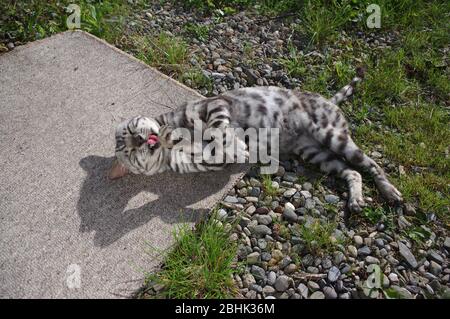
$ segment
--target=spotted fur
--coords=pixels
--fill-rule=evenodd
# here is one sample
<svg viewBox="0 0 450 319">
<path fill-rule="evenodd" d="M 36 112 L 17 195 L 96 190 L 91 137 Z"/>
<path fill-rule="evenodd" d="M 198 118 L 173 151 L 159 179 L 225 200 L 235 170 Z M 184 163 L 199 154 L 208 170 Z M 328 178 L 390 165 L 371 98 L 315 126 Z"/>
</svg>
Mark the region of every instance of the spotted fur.
<svg viewBox="0 0 450 319">
<path fill-rule="evenodd" d="M 153 119 L 138 117 L 119 125 L 116 136 L 117 145 L 116 152 L 118 159 L 134 173 L 152 174 L 167 170 L 171 170 L 182 173 L 222 169 L 224 165 L 203 163 L 182 164 L 181 157 L 195 157 L 195 151 L 182 152 L 175 147 L 164 147 L 158 146 L 152 149 L 139 138 L 140 133 L 144 137 L 151 133 L 160 134 L 173 128 L 182 127 L 192 130 L 195 120 L 202 121 L 204 129 L 212 127 L 224 130 L 229 127 L 252 128 L 280 128 L 279 144 L 281 153 L 298 156 L 307 162 L 318 165 L 323 172 L 336 174 L 347 182 L 349 189 L 349 198 L 348 205 L 351 211 L 359 212 L 364 205 L 362 190 L 362 177 L 356 169 L 363 169 L 372 175 L 379 190 L 386 199 L 393 202 L 403 201 L 400 192 L 390 183 L 381 167 L 355 144 L 351 137 L 346 119 L 337 105 L 352 95 L 356 85 L 362 78 L 361 70 L 356 77 L 329 100 L 318 94 L 274 87 L 253 87 L 234 90 L 215 97 L 185 103 L 176 111 L 164 114 Z M 240 149 L 246 152 L 245 145 Z"/>
</svg>

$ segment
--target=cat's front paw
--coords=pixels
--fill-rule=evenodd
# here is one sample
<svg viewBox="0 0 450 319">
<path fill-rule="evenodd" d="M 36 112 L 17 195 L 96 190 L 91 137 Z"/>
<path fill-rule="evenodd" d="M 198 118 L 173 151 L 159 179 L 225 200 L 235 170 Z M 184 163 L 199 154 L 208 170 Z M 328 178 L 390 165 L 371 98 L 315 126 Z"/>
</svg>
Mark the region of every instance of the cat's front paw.
<svg viewBox="0 0 450 319">
<path fill-rule="evenodd" d="M 394 204 L 399 204 L 403 202 L 402 194 L 396 189 L 397 188 L 387 181 L 386 181 L 379 183 L 379 189 L 382 194 L 382 195 L 389 203 Z"/>
<path fill-rule="evenodd" d="M 349 201 L 348 202 L 348 209 L 349 209 L 351 213 L 360 213 L 362 210 L 366 205 L 364 200 L 361 196 L 360 198 L 354 197 L 350 197 Z"/>
</svg>

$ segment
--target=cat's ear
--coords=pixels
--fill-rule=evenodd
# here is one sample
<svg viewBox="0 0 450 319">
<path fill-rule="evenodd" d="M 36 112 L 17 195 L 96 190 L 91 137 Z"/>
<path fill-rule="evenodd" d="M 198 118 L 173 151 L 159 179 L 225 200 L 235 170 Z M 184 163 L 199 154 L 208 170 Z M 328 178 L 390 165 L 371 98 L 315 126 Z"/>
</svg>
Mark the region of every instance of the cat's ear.
<svg viewBox="0 0 450 319">
<path fill-rule="evenodd" d="M 116 179 L 120 178 L 128 174 L 128 169 L 116 159 L 117 160 L 114 160 L 113 164 L 109 172 L 108 177 L 113 180 Z"/>
</svg>

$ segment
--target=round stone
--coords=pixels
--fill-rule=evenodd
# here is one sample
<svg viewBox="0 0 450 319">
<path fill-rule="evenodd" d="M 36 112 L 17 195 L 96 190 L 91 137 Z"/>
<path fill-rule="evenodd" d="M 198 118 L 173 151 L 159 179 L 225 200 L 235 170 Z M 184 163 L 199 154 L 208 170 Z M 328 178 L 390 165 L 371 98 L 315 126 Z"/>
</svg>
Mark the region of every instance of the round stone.
<svg viewBox="0 0 450 319">
<path fill-rule="evenodd" d="M 271 254 L 267 252 L 262 252 L 261 255 L 261 260 L 267 262 L 271 259 Z M 262 249 L 266 249 L 261 247 L 262 246 L 258 246 Z M 267 241 L 266 244 L 264 245 L 267 245 Z M 257 244 L 259 245 L 259 243 Z"/>
<path fill-rule="evenodd" d="M 264 207 L 259 207 L 255 209 L 255 213 L 260 215 L 264 215 L 268 214 L 270 210 L 266 207 L 262 206 Z"/>
<path fill-rule="evenodd" d="M 284 197 L 286 198 L 290 198 L 298 191 L 294 188 L 293 188 L 286 190 L 283 194 Z"/>
<path fill-rule="evenodd" d="M 327 277 L 330 282 L 336 282 L 341 274 L 339 268 L 336 267 L 336 266 L 332 266 L 328 272 L 328 273 Z"/>
<path fill-rule="evenodd" d="M 347 248 L 348 251 L 351 257 L 352 256 L 354 258 L 358 257 L 357 256 L 357 248 L 355 246 L 351 245 L 350 244 Z"/>
<path fill-rule="evenodd" d="M 272 251 L 272 257 L 278 261 L 282 260 L 284 256 L 283 257 L 283 253 L 280 250 L 276 249 Z"/>
<path fill-rule="evenodd" d="M 235 204 L 239 203 L 239 201 L 237 197 L 233 196 L 226 196 L 224 200 L 224 201 L 228 203 Z"/>
<path fill-rule="evenodd" d="M 366 263 L 369 264 L 380 264 L 380 260 L 372 256 L 367 256 L 365 260 Z"/>
<path fill-rule="evenodd" d="M 253 265 L 257 263 L 258 263 L 260 257 L 260 253 L 256 252 L 254 252 L 247 255 L 247 264 L 249 265 Z"/>
<path fill-rule="evenodd" d="M 320 287 L 316 282 L 312 281 L 308 281 L 307 285 L 310 290 L 312 291 L 316 291 L 320 289 Z"/>
<path fill-rule="evenodd" d="M 272 232 L 270 228 L 265 225 L 255 225 L 257 226 L 249 227 L 249 228 L 251 232 L 255 235 L 259 237 L 265 237 L 263 236 L 268 235 L 272 234 Z"/>
<path fill-rule="evenodd" d="M 335 195 L 329 194 L 330 195 L 325 195 L 324 199 L 326 200 L 324 201 L 330 204 L 335 204 L 339 202 L 339 197 Z"/>
<path fill-rule="evenodd" d="M 306 190 L 301 191 L 300 193 L 305 199 L 309 199 L 313 197 L 312 196 L 310 192 Z"/>
<path fill-rule="evenodd" d="M 263 293 L 267 296 L 273 295 L 276 291 L 272 286 L 268 285 L 266 285 L 262 290 Z"/>
<path fill-rule="evenodd" d="M 264 269 L 258 266 L 254 265 L 252 265 L 251 269 L 251 273 L 257 281 L 262 280 L 262 281 L 266 279 L 266 277 Z"/>
<path fill-rule="evenodd" d="M 399 281 L 398 276 L 398 275 L 394 273 L 390 273 L 388 276 L 388 278 L 391 282 L 396 283 Z"/>
<path fill-rule="evenodd" d="M 306 200 L 304 206 L 307 209 L 313 209 L 315 207 L 316 203 L 314 199 L 310 198 L 309 198 L 307 199 Z"/>
<path fill-rule="evenodd" d="M 344 253 L 340 252 L 342 251 L 338 251 L 334 253 L 334 264 L 337 265 L 338 265 L 344 261 L 345 261 L 345 257 Z"/>
<path fill-rule="evenodd" d="M 219 209 L 217 213 L 217 219 L 221 221 L 225 221 L 225 219 L 226 219 L 228 215 L 226 211 L 223 209 Z"/>
<path fill-rule="evenodd" d="M 272 217 L 268 215 L 255 215 L 254 220 L 255 218 L 258 222 L 258 224 L 264 225 L 268 225 L 272 223 Z"/>
<path fill-rule="evenodd" d="M 284 220 L 288 221 L 289 222 L 296 222 L 298 218 L 297 214 L 295 213 L 294 209 L 288 208 L 290 207 L 285 207 L 284 211 L 283 212 L 283 216 Z"/>
<path fill-rule="evenodd" d="M 286 274 L 290 274 L 294 273 L 297 269 L 297 266 L 294 264 L 292 263 L 290 264 L 283 269 L 284 273 Z"/>
<path fill-rule="evenodd" d="M 324 293 L 320 291 L 318 291 L 314 292 L 312 295 L 311 293 L 310 299 L 325 299 L 325 297 Z"/>
<path fill-rule="evenodd" d="M 307 286 L 302 283 L 300 283 L 297 289 L 302 297 L 305 299 L 309 298 L 308 297 L 309 291 Z"/>
<path fill-rule="evenodd" d="M 275 283 L 276 279 L 276 273 L 274 271 L 270 271 L 268 274 L 267 279 L 267 283 L 268 285 L 272 285 L 272 287 Z"/>
<path fill-rule="evenodd" d="M 251 284 L 249 287 L 250 290 L 253 290 L 257 292 L 258 293 L 262 293 L 263 291 L 262 287 L 259 285 L 255 284 Z"/>
<path fill-rule="evenodd" d="M 328 299 L 335 299 L 337 298 L 337 294 L 334 288 L 329 286 L 327 286 L 323 288 L 323 292 L 327 300 Z"/>
<path fill-rule="evenodd" d="M 363 256 L 367 256 L 371 254 L 371 251 L 369 247 L 368 246 L 364 246 L 360 248 L 359 248 L 357 252 L 359 256 L 360 255 Z"/>
<path fill-rule="evenodd" d="M 364 242 L 363 243 L 363 238 L 361 236 L 357 235 L 356 234 L 353 238 L 354 241 L 357 247 L 362 246 Z"/>
<path fill-rule="evenodd" d="M 252 284 L 256 283 L 256 281 L 253 275 L 249 273 L 245 273 L 242 277 L 242 281 L 244 289 L 245 288 L 247 288 Z"/>
<path fill-rule="evenodd" d="M 286 291 L 289 287 L 290 283 L 290 279 L 288 276 L 282 275 L 276 279 L 274 286 L 277 291 L 282 292 Z"/>
<path fill-rule="evenodd" d="M 436 262 L 432 260 L 430 263 L 429 270 L 433 275 L 438 276 L 439 276 L 442 271 L 442 266 L 437 263 Z"/>
<path fill-rule="evenodd" d="M 293 211 L 295 210 L 295 206 L 291 203 L 290 202 L 286 202 L 284 206 L 285 211 L 287 209 L 293 210 Z"/>
</svg>

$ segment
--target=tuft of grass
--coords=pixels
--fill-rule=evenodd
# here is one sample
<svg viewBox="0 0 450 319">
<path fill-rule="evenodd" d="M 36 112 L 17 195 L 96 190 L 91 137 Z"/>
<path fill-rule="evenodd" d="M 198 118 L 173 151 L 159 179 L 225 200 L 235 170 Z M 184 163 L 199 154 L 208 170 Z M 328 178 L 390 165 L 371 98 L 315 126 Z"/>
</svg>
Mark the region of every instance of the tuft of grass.
<svg viewBox="0 0 450 319">
<path fill-rule="evenodd" d="M 158 68 L 167 74 L 180 76 L 186 70 L 188 63 L 188 47 L 184 40 L 167 34 L 163 32 L 156 36 L 152 37 L 146 36 L 138 36 L 134 37 L 133 42 L 134 50 L 138 58 L 150 65 Z"/>
<path fill-rule="evenodd" d="M 450 174 L 446 172 L 446 175 L 442 176 L 432 173 L 423 173 L 419 174 L 415 174 L 402 176 L 395 181 L 407 201 L 414 203 L 425 213 L 433 212 L 443 220 L 450 227 L 450 195 L 450 186 L 449 182 L 450 178 Z"/>
<path fill-rule="evenodd" d="M 208 25 L 200 25 L 202 24 L 188 22 L 184 25 L 184 29 L 189 36 L 192 36 L 196 38 L 201 41 L 205 41 L 208 40 L 209 36 L 210 28 Z"/>
<path fill-rule="evenodd" d="M 223 225 L 212 216 L 207 220 L 200 223 L 192 230 L 187 225 L 179 227 L 174 233 L 175 244 L 165 257 L 161 271 L 147 276 L 146 282 L 160 285 L 164 287 L 156 298 L 174 298 L 178 299 L 185 298 L 231 298 L 236 292 L 233 279 L 234 270 L 232 264 L 237 252 L 237 245 L 229 240 L 230 231 L 226 230 Z"/>
<path fill-rule="evenodd" d="M 366 207 L 362 210 L 361 215 L 371 223 L 374 224 L 385 221 L 387 216 L 383 208 L 381 207 Z"/>
<path fill-rule="evenodd" d="M 306 249 L 311 253 L 315 255 L 320 255 L 326 253 L 331 253 L 336 247 L 339 243 L 339 240 L 335 240 L 332 235 L 336 228 L 336 223 L 332 222 L 324 222 L 319 219 L 315 219 L 310 223 L 300 225 L 296 225 L 291 229 L 293 234 L 298 237 L 302 238 L 305 242 Z"/>
<path fill-rule="evenodd" d="M 322 45 L 326 43 L 335 40 L 339 30 L 349 22 L 352 16 L 352 6 L 350 5 L 350 1 L 332 1 L 317 0 L 313 1 L 309 1 L 303 6 L 301 15 L 302 23 L 298 25 L 297 31 L 305 35 L 309 40 L 311 45 Z"/>
<path fill-rule="evenodd" d="M 287 58 L 282 58 L 278 60 L 290 76 L 295 77 L 301 78 L 305 76 L 308 72 L 307 63 L 305 63 L 305 59 L 302 54 L 299 53 L 296 47 L 292 46 L 290 43 L 288 47 L 289 54 Z"/>
<path fill-rule="evenodd" d="M 249 6 L 255 2 L 254 0 L 206 0 L 208 1 L 202 0 L 178 0 L 174 2 L 180 2 L 186 8 L 198 10 L 204 13 L 209 13 L 216 12 L 219 10 L 224 13 L 234 13 L 237 9 L 244 8 Z"/>
<path fill-rule="evenodd" d="M 266 196 L 276 196 L 278 193 L 278 189 L 274 188 L 272 184 L 272 180 L 271 175 L 262 175 L 262 186 Z"/>
<path fill-rule="evenodd" d="M 408 229 L 402 232 L 406 235 L 406 236 L 415 242 L 420 245 L 422 244 L 429 239 L 431 234 L 430 231 L 425 227 L 413 226 Z"/>
<path fill-rule="evenodd" d="M 201 69 L 198 69 L 192 68 L 181 74 L 180 79 L 180 80 L 188 86 L 196 89 L 205 88 L 209 93 L 212 91 L 213 87 L 213 83 L 212 79 L 204 74 Z"/>
</svg>

